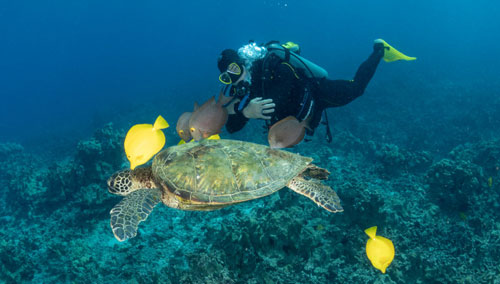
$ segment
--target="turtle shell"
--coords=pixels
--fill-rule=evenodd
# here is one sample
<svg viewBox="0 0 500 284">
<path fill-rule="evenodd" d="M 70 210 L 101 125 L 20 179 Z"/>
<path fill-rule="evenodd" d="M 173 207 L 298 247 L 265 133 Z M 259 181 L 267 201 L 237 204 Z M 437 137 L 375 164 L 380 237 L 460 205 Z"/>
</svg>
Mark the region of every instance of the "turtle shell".
<svg viewBox="0 0 500 284">
<path fill-rule="evenodd" d="M 215 204 L 231 204 L 262 197 L 270 194 L 286 186 L 290 180 L 305 169 L 311 163 L 312 158 L 302 156 L 292 153 L 249 142 L 232 140 L 205 140 L 199 142 L 189 143 L 171 147 L 159 153 L 152 162 L 153 174 L 158 181 L 165 183 L 168 189 L 176 195 L 188 202 Z"/>
</svg>

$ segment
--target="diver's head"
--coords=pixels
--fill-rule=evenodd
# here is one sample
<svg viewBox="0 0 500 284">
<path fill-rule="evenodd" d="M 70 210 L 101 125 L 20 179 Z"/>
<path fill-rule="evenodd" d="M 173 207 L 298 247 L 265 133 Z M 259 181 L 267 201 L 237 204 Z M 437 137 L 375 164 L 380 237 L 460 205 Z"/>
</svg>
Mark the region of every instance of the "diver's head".
<svg viewBox="0 0 500 284">
<path fill-rule="evenodd" d="M 219 79 L 222 83 L 227 85 L 231 84 L 235 84 L 240 81 L 243 77 L 244 69 L 244 63 L 242 59 L 241 59 L 236 51 L 231 49 L 225 49 L 220 55 L 218 59 L 218 68 L 221 73 Z"/>
</svg>

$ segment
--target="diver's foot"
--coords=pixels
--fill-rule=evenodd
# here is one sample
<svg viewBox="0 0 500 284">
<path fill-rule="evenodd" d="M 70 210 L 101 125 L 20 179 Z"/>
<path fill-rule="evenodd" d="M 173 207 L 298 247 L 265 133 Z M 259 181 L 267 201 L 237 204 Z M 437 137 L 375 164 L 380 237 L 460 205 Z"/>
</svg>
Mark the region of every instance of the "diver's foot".
<svg viewBox="0 0 500 284">
<path fill-rule="evenodd" d="M 409 61 L 414 60 L 417 58 L 415 57 L 409 57 L 395 49 L 382 39 L 376 39 L 374 42 L 374 52 L 379 52 L 384 55 L 383 56 L 384 61 L 389 62 L 400 60 L 404 60 Z"/>
<path fill-rule="evenodd" d="M 376 39 L 375 41 L 374 39 L 374 43 L 373 47 L 374 51 L 381 52 L 384 48 L 388 50 L 390 49 L 390 47 L 385 45 L 384 42 L 384 40 L 380 39 Z"/>
</svg>

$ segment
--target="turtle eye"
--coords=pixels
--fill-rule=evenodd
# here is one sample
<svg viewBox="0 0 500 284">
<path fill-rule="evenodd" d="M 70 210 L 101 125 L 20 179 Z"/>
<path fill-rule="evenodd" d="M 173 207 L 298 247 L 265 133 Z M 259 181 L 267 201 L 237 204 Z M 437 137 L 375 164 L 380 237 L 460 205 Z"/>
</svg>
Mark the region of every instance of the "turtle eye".
<svg viewBox="0 0 500 284">
<path fill-rule="evenodd" d="M 190 131 L 193 132 L 195 131 L 195 128 L 191 127 L 193 128 L 190 128 Z"/>
</svg>

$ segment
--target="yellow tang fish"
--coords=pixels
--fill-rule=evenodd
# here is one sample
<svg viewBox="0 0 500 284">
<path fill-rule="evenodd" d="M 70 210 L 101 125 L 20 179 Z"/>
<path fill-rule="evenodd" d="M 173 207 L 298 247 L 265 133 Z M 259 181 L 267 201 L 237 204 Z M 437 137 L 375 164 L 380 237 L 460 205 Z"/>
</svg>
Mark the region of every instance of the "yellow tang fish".
<svg viewBox="0 0 500 284">
<path fill-rule="evenodd" d="M 125 151 L 127 158 L 130 162 L 130 168 L 132 169 L 147 162 L 157 153 L 162 149 L 165 143 L 165 136 L 162 130 L 170 126 L 160 114 L 157 118 L 154 124 L 138 124 L 131 127 L 126 136 L 124 144 Z"/>
<path fill-rule="evenodd" d="M 395 251 L 392 241 L 386 238 L 376 235 L 377 226 L 375 226 L 365 230 L 365 233 L 371 238 L 367 241 L 366 248 L 366 252 L 369 259 L 374 267 L 378 269 L 383 273 L 385 273 L 387 268 L 394 259 Z"/>
<path fill-rule="evenodd" d="M 219 134 L 215 134 L 211 136 L 205 139 L 212 140 L 219 140 L 220 138 Z M 181 139 L 178 144 L 179 145 L 183 145 L 181 144 L 189 143 L 187 142 L 182 139 Z M 188 142 L 192 142 L 196 140 L 192 139 Z"/>
</svg>

